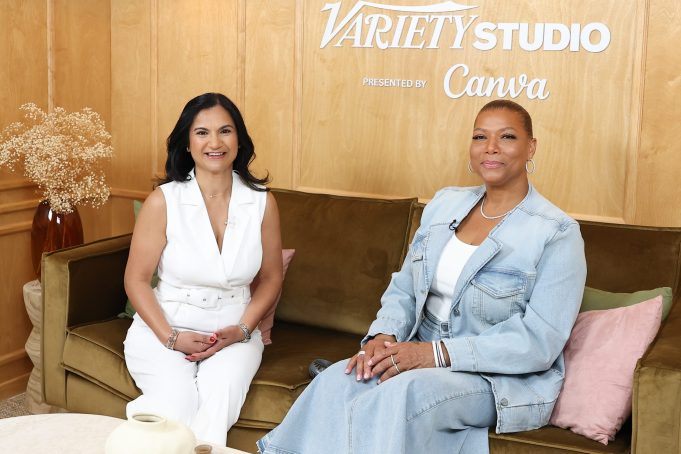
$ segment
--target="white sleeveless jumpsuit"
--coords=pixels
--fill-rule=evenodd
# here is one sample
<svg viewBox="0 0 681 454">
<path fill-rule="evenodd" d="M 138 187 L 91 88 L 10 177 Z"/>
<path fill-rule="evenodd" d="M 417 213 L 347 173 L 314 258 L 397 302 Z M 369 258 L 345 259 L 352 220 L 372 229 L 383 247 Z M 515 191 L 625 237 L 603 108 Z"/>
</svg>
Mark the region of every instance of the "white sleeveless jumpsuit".
<svg viewBox="0 0 681 454">
<path fill-rule="evenodd" d="M 266 202 L 266 193 L 255 191 L 245 186 L 238 175 L 234 173 L 228 220 L 221 252 L 218 247 L 201 193 L 192 170 L 191 180 L 182 183 L 172 182 L 161 186 L 167 206 L 167 244 L 161 255 L 158 269 L 159 283 L 154 291 L 170 325 L 176 329 L 210 333 L 226 326 L 237 324 L 250 300 L 249 285 L 260 268 L 262 257 L 261 228 Z M 198 439 L 225 446 L 227 431 L 237 420 L 251 381 L 261 362 L 263 345 L 259 330 L 255 330 L 249 342 L 232 344 L 199 363 L 187 361 L 183 352 L 167 350 L 137 313 L 127 334 L 124 351 L 128 370 L 143 394 L 127 405 L 127 416 L 141 412 L 149 412 L 180 421 L 191 428 Z"/>
</svg>

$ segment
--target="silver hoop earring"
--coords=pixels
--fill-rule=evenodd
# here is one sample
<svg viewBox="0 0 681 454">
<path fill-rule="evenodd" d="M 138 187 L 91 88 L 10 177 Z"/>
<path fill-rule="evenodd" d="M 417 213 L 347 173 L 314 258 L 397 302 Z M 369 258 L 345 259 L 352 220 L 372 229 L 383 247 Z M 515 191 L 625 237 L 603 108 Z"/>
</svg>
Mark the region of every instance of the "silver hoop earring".
<svg viewBox="0 0 681 454">
<path fill-rule="evenodd" d="M 536 169 L 536 165 L 533 160 L 534 159 L 529 159 L 525 164 L 526 171 L 529 175 L 530 174 L 534 173 Z M 531 163 L 531 171 L 528 165 L 528 163 Z"/>
<path fill-rule="evenodd" d="M 191 153 L 190 149 L 187 145 L 186 150 L 188 153 Z"/>
<path fill-rule="evenodd" d="M 474 173 L 470 160 L 469 161 L 467 165 L 467 168 L 469 173 L 472 174 Z"/>
</svg>

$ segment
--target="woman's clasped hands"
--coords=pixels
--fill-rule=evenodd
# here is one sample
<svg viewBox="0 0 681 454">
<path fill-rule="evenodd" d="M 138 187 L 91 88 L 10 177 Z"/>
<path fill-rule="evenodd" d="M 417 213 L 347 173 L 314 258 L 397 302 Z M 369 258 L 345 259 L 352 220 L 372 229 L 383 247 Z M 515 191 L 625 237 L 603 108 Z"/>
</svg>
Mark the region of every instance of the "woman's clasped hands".
<svg viewBox="0 0 681 454">
<path fill-rule="evenodd" d="M 435 367 L 435 363 L 431 342 L 397 342 L 394 336 L 379 334 L 365 344 L 362 350 L 351 358 L 344 373 L 349 374 L 356 368 L 356 381 L 368 380 L 379 375 L 379 384 L 401 373 L 411 369 Z"/>
<path fill-rule="evenodd" d="M 203 334 L 191 331 L 181 331 L 178 335 L 174 348 L 176 350 L 186 354 L 185 358 L 189 361 L 195 362 L 203 360 L 213 355 L 224 348 L 232 344 L 243 341 L 243 332 L 237 325 L 232 325 L 221 329 L 211 334 Z"/>
</svg>

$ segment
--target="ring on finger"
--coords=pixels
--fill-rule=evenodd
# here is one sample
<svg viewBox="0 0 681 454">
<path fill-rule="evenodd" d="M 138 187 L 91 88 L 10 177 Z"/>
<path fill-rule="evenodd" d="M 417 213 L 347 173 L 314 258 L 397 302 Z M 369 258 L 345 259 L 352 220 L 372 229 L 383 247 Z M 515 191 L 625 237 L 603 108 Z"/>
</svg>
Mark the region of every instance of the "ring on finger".
<svg viewBox="0 0 681 454">
<path fill-rule="evenodd" d="M 394 356 L 391 354 L 390 356 L 392 363 L 396 370 L 398 374 L 401 373 L 401 372 L 398 367 L 394 359 Z"/>
<path fill-rule="evenodd" d="M 367 353 L 363 350 L 360 350 L 357 355 L 360 356 L 362 356 L 366 354 Z"/>
</svg>

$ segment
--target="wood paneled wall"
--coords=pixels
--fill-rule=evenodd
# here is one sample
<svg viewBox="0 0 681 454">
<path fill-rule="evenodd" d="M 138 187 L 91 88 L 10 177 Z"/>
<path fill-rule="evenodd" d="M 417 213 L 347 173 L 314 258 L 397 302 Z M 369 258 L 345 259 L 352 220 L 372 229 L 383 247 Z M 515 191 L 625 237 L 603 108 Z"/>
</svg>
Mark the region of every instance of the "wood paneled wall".
<svg viewBox="0 0 681 454">
<path fill-rule="evenodd" d="M 444 31 L 439 49 L 357 49 L 345 40 L 339 48 L 334 46 L 347 27 L 326 48 L 320 48 L 320 33 L 328 19 L 317 2 L 305 2 L 305 39 L 303 58 L 303 76 L 313 75 L 304 83 L 300 185 L 304 187 L 402 195 L 414 194 L 427 199 L 442 186 L 478 184 L 478 180 L 467 173 L 468 149 L 474 116 L 482 105 L 494 98 L 476 97 L 448 98 L 443 91 L 444 76 L 454 64 L 466 64 L 472 76 L 518 77 L 522 74 L 547 80 L 548 99 L 528 99 L 525 93 L 516 99 L 532 113 L 539 145 L 535 159 L 537 171 L 530 179 L 549 199 L 578 218 L 597 218 L 624 222 L 628 196 L 625 183 L 638 143 L 640 119 L 638 113 L 642 88 L 644 2 L 630 2 L 626 9 L 617 1 L 571 1 L 568 9 L 560 2 L 517 1 L 513 2 L 469 2 L 479 6 L 469 13 L 479 15 L 471 29 L 479 22 L 554 22 L 565 24 L 606 21 L 614 38 L 604 53 L 557 51 L 524 52 L 515 41 L 513 51 L 504 50 L 500 44 L 490 51 L 476 50 L 471 30 L 464 36 L 461 49 L 448 49 L 455 33 Z M 363 77 L 427 80 L 425 88 L 381 88 L 361 86 Z M 465 86 L 459 69 L 451 90 L 459 93 Z M 344 2 L 336 24 L 356 2 Z M 421 22 L 426 44 L 434 33 Z M 400 13 L 381 12 L 397 22 Z M 365 7 L 366 14 L 379 12 Z M 390 2 L 398 5 L 416 2 Z"/>
<path fill-rule="evenodd" d="M 337 193 L 429 199 L 440 186 L 478 184 L 466 170 L 470 131 L 475 113 L 490 97 L 447 98 L 442 77 L 453 64 L 466 64 L 473 75 L 511 78 L 522 73 L 547 80 L 548 99 L 516 98 L 532 113 L 539 145 L 533 182 L 543 194 L 577 218 L 648 225 L 681 226 L 681 186 L 675 183 L 681 164 L 677 157 L 681 136 L 681 57 L 675 49 L 681 40 L 681 4 L 676 0 L 620 0 L 558 2 L 521 0 L 517 2 L 458 1 L 474 8 L 461 14 L 466 21 L 476 14 L 475 22 L 583 23 L 604 22 L 611 32 L 611 44 L 601 53 L 503 50 L 500 45 L 486 52 L 474 49 L 472 33 L 465 34 L 460 48 L 448 48 L 454 36 L 446 30 L 439 49 L 385 49 L 353 47 L 348 24 L 327 47 L 319 47 L 330 15 L 323 0 L 27 0 L 0 0 L 0 107 L 0 127 L 19 117 L 18 106 L 25 102 L 76 109 L 89 105 L 101 114 L 112 132 L 116 158 L 107 167 L 113 198 L 100 210 L 81 209 L 87 241 L 132 230 L 132 199 L 146 197 L 164 166 L 164 142 L 186 100 L 205 91 L 222 91 L 240 106 L 256 146 L 255 172 L 269 171 L 275 187 Z M 0 305 L 2 311 L 0 345 L 0 396 L 19 387 L 29 368 L 21 350 L 30 328 L 21 297 L 21 285 L 30 279 L 29 229 L 37 194 L 19 175 L 0 173 Z M 383 88 L 363 86 L 364 77 L 426 80 L 424 88 Z M 380 0 L 377 4 L 433 6 L 436 0 Z M 341 4 L 336 26 L 359 0 L 336 0 Z M 375 8 L 369 12 L 383 14 L 395 22 L 406 13 Z M 424 40 L 432 36 L 433 27 L 422 22 Z M 463 89 L 460 75 L 451 88 Z M 361 44 L 365 41 L 368 22 L 364 22 Z M 334 46 L 346 31 L 348 39 Z"/>
<path fill-rule="evenodd" d="M 520 49 L 480 51 L 473 47 L 473 34 L 465 35 L 460 49 L 398 49 L 356 48 L 347 42 L 334 47 L 347 25 L 326 48 L 319 47 L 330 13 L 322 10 L 327 2 L 314 0 L 202 2 L 126 1 L 112 1 L 112 125 L 118 154 L 113 164 L 112 179 L 117 196 L 140 196 L 150 189 L 150 179 L 162 169 L 164 158 L 163 142 L 184 104 L 191 96 L 210 90 L 223 91 L 240 105 L 256 145 L 255 170 L 271 172 L 274 186 L 314 191 L 398 197 L 415 195 L 426 201 L 441 186 L 478 184 L 466 171 L 467 151 L 472 120 L 478 109 L 492 98 L 476 97 L 448 98 L 443 91 L 443 76 L 454 63 L 466 63 L 472 75 L 513 77 L 522 74 L 547 80 L 548 99 L 517 98 L 533 114 L 539 145 L 533 182 L 543 194 L 577 218 L 650 225 L 681 225 L 681 212 L 656 201 L 667 200 L 679 191 L 671 184 L 659 184 L 661 170 L 671 182 L 673 172 L 663 169 L 670 161 L 656 157 L 674 152 L 673 140 L 678 128 L 659 129 L 671 111 L 678 117 L 679 95 L 677 75 L 681 61 L 670 49 L 681 28 L 672 22 L 680 6 L 672 0 L 631 1 L 625 9 L 617 0 L 597 2 L 582 0 L 569 3 L 525 1 L 511 5 L 488 2 L 468 2 L 479 21 L 504 22 L 606 23 L 611 33 L 611 44 L 602 52 L 527 52 Z M 420 89 L 363 87 L 364 76 L 427 80 L 427 86 Z M 336 25 L 359 1 L 342 0 Z M 394 0 L 393 5 L 430 5 L 428 1 Z M 397 21 L 400 12 L 372 9 Z M 668 109 L 654 108 L 662 100 Z M 452 42 L 451 33 L 440 41 Z"/>
<path fill-rule="evenodd" d="M 110 125 L 110 89 L 111 57 L 109 0 L 81 1 L 71 0 L 30 0 L 24 1 L 0 0 L 0 82 L 0 127 L 21 118 L 18 106 L 27 102 L 34 102 L 45 109 L 58 105 L 70 110 L 78 110 L 88 105 L 99 112 L 106 123 Z M 3 172 L 0 176 L 0 247 L 2 251 L 0 265 L 0 330 L 3 334 L 0 338 L 0 399 L 24 390 L 32 365 L 25 354 L 24 345 L 32 327 L 23 304 L 22 285 L 33 279 L 30 251 L 30 228 L 33 215 L 39 199 L 34 186 L 24 180 L 20 175 Z M 86 242 L 111 234 L 111 209 L 96 210 L 84 208 L 79 210 L 84 223 Z"/>
<path fill-rule="evenodd" d="M 636 172 L 627 183 L 628 190 L 635 194 L 633 202 L 627 209 L 628 217 L 636 223 L 666 226 L 681 226 L 681 186 L 678 179 L 681 174 L 681 160 L 679 156 L 681 149 L 681 58 L 677 50 L 677 43 L 681 42 L 681 2 L 672 0 L 661 1 L 651 0 L 649 4 L 646 33 L 646 53 L 644 83 L 645 87 L 641 104 L 642 116 L 640 126 L 641 131 L 640 146 L 632 152 L 635 156 L 637 164 Z"/>
<path fill-rule="evenodd" d="M 32 365 L 23 349 L 31 327 L 23 302 L 22 285 L 32 279 L 32 268 L 30 254 L 30 229 L 32 216 L 38 201 L 32 185 L 17 175 L 0 170 L 0 312 L 0 392 L 0 398 L 19 393 L 25 388 Z M 35 0 L 18 2 L 10 0 L 0 0 L 0 93 L 0 122 L 2 126 L 21 117 L 18 106 L 27 102 L 34 102 L 43 108 L 47 108 L 48 100 L 47 71 L 47 10 L 45 1 Z"/>
</svg>

